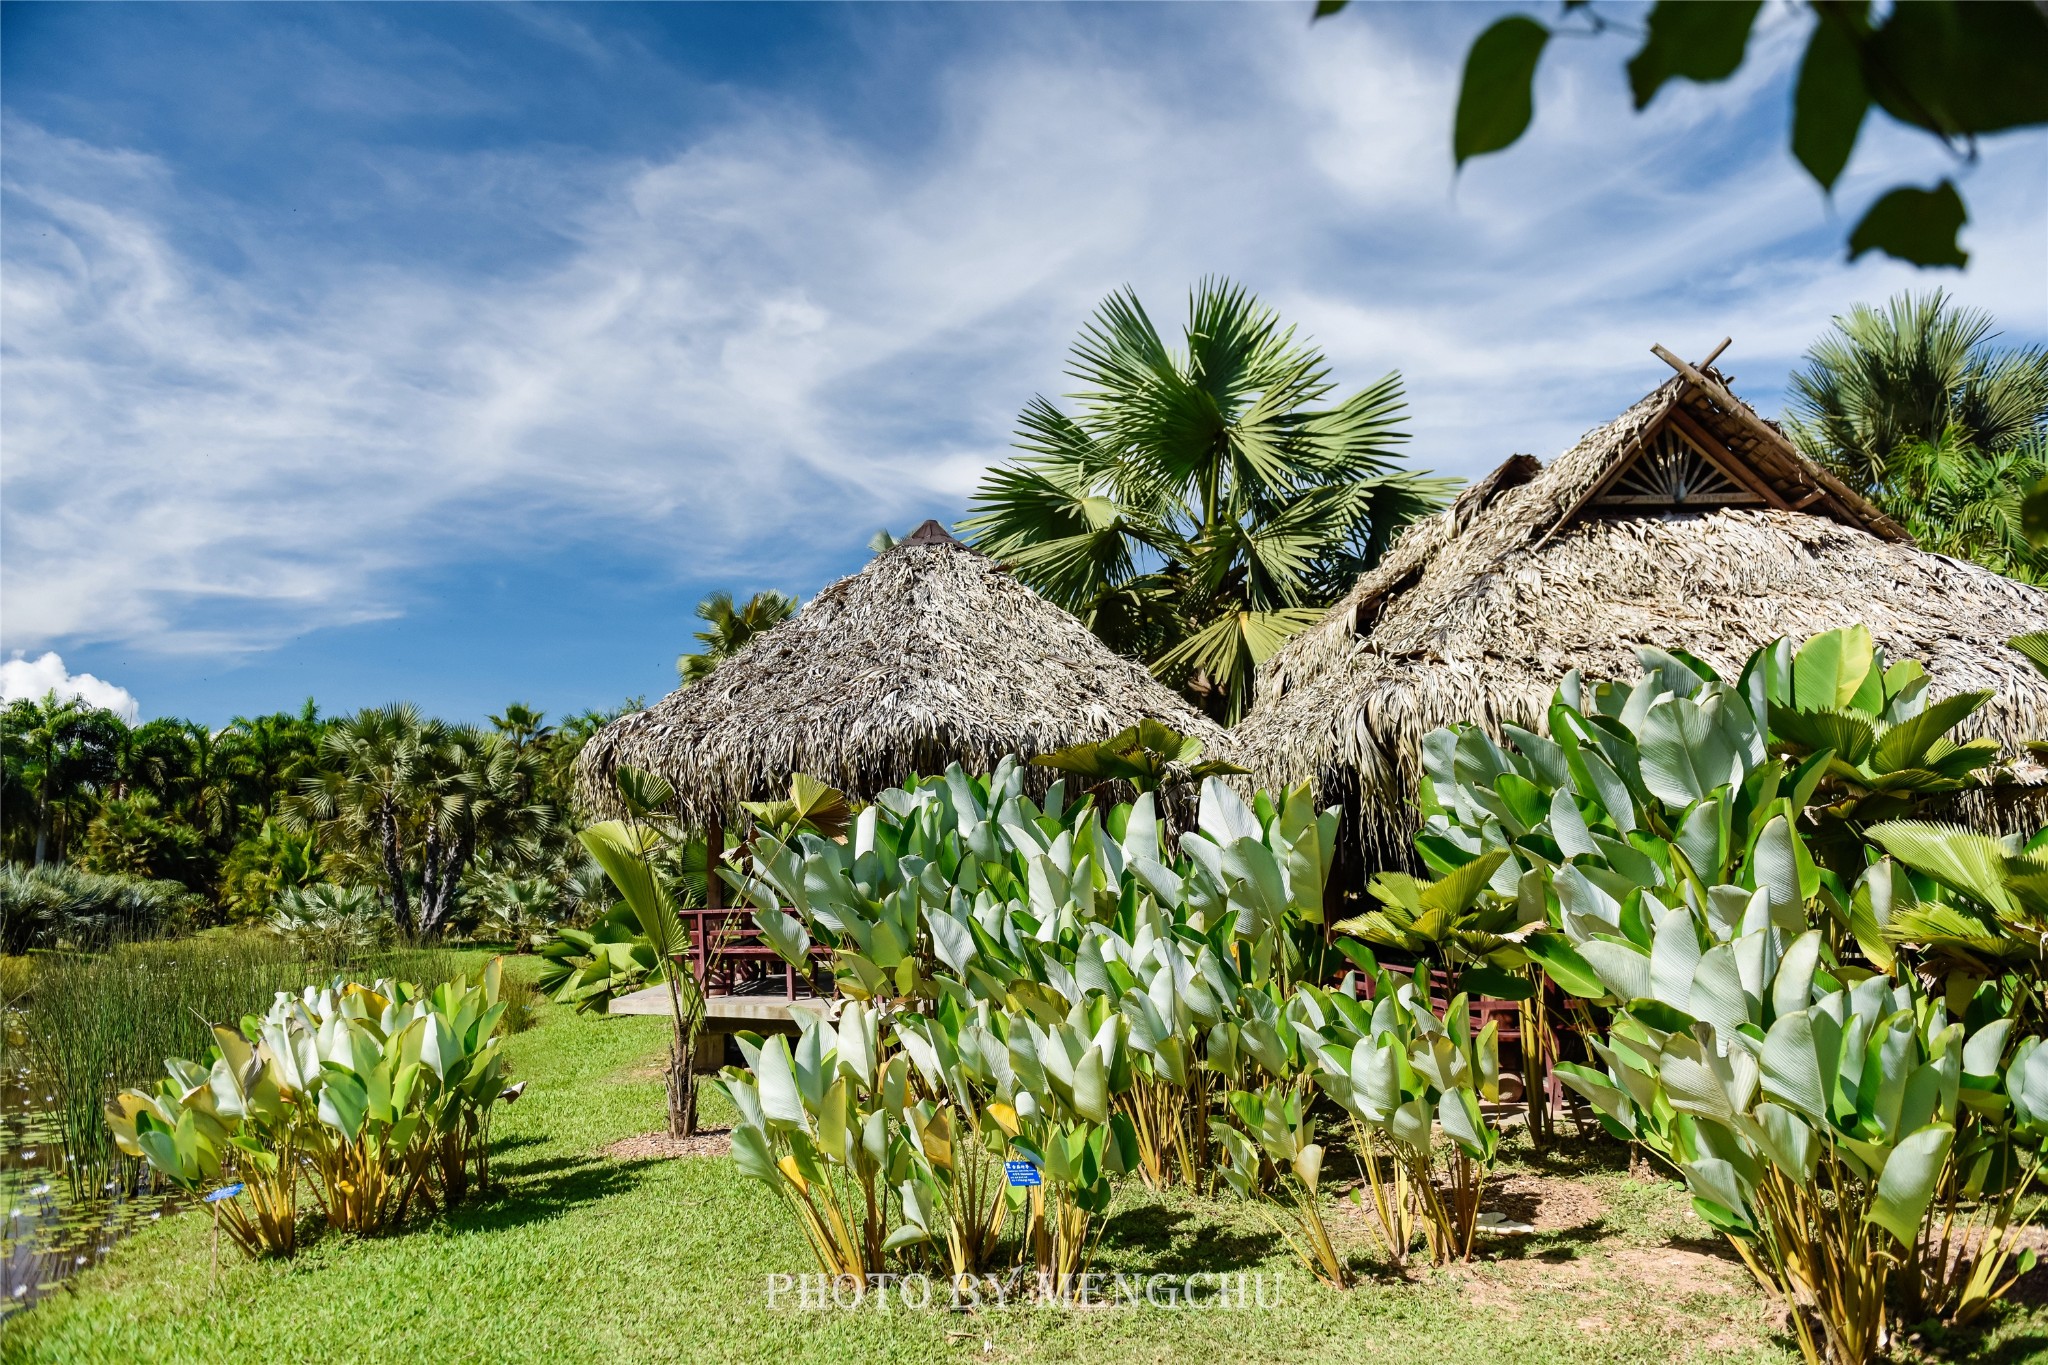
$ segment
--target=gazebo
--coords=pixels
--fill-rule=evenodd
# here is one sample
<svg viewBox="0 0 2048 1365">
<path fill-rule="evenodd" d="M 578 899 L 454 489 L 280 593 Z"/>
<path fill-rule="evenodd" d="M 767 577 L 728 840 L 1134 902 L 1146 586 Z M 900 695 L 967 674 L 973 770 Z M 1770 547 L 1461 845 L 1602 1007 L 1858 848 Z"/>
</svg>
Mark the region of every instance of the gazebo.
<svg viewBox="0 0 2048 1365">
<path fill-rule="evenodd" d="M 1556 685 L 1569 668 L 1595 679 L 1639 677 L 1636 645 L 1682 646 L 1732 678 L 1758 646 L 1862 622 L 1890 657 L 1922 659 L 1942 693 L 1989 688 L 1997 697 L 1970 722 L 2014 750 L 2048 732 L 2048 683 L 2003 642 L 2016 633 L 2048 629 L 2048 593 L 1975 565 L 1916 549 L 1899 526 L 1813 461 L 1733 394 L 1722 374 L 1658 349 L 1678 374 L 1546 466 L 1526 454 L 1512 457 L 1434 516 L 1413 526 L 1324 618 L 1265 662 L 1254 711 L 1235 731 L 1236 757 L 1266 786 L 1312 779 L 1321 800 L 1345 805 L 1351 855 L 1370 867 L 1410 864 L 1421 736 L 1446 722 L 1477 722 L 1497 734 L 1503 721 L 1541 731 Z M 1977 799 L 1971 817 L 2011 825 L 2037 810 Z"/>
<path fill-rule="evenodd" d="M 1212 754 L 1226 754 L 1228 735 L 1134 662 L 1110 651 L 1076 618 L 1040 597 L 996 562 L 957 541 L 932 519 L 859 571 L 826 587 L 793 617 L 757 637 L 702 680 L 604 727 L 587 743 L 577 763 L 578 797 L 592 811 L 616 810 L 614 772 L 623 763 L 658 774 L 674 785 L 685 821 L 718 831 L 739 802 L 780 797 L 793 773 L 802 772 L 865 800 L 915 774 L 934 774 L 953 761 L 984 772 L 1009 753 L 1029 757 L 1117 734 L 1149 718 L 1204 740 Z"/>
</svg>

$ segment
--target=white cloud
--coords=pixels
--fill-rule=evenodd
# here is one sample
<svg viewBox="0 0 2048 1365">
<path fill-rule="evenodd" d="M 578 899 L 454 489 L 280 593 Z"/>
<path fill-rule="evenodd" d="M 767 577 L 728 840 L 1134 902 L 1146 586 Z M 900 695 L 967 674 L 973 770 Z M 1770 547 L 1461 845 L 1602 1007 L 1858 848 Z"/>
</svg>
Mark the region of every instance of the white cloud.
<svg viewBox="0 0 2048 1365">
<path fill-rule="evenodd" d="M 1127 281 L 1169 322 L 1194 278 L 1220 271 L 1251 285 L 1325 346 L 1348 384 L 1400 367 L 1409 381 L 1416 462 L 1469 476 L 1517 449 L 1548 455 L 1664 377 L 1652 340 L 1695 355 L 1732 331 L 1729 364 L 1767 411 L 1799 350 L 1847 303 L 1938 282 L 1999 313 L 2012 334 L 2048 336 L 2048 212 L 2038 174 L 2040 136 L 1992 142 L 1970 183 L 1972 271 L 1930 279 L 1886 262 L 1838 263 L 1843 232 L 1782 146 L 1735 118 L 1784 97 L 1784 38 L 1729 88 L 1672 87 L 1641 118 L 1626 115 L 1618 49 L 1549 70 L 1526 143 L 1451 178 L 1447 127 L 1464 24 L 1368 9 L 1305 32 L 1295 11 L 1220 11 L 1168 60 L 1081 35 L 1057 12 L 1031 11 L 1030 38 L 939 62 L 933 126 L 907 150 L 853 137 L 798 107 L 757 99 L 668 159 L 568 167 L 559 153 L 479 156 L 408 174 L 405 193 L 505 201 L 568 244 L 549 262 L 478 278 L 427 256 L 403 265 L 281 252 L 253 231 L 230 252 L 197 249 L 172 166 L 10 124 L 5 308 L 4 631 L 13 648 L 114 640 L 158 651 L 235 654 L 306 630 L 403 612 L 411 572 L 467 557 L 603 535 L 712 573 L 793 583 L 878 525 L 903 526 L 956 505 L 982 466 L 1004 455 L 1013 414 L 1034 391 L 1060 392 L 1065 346 L 1095 302 Z M 1931 144 L 1871 126 L 1841 194 L 1845 213 L 1901 173 L 1926 181 L 1945 169 Z"/>
<path fill-rule="evenodd" d="M 70 674 L 57 652 L 47 652 L 32 660 L 18 656 L 0 664 L 0 702 L 11 702 L 21 698 L 40 699 L 54 692 L 60 699 L 76 697 L 95 707 L 111 711 L 133 724 L 140 712 L 135 697 L 125 689 L 102 680 L 89 673 Z"/>
</svg>

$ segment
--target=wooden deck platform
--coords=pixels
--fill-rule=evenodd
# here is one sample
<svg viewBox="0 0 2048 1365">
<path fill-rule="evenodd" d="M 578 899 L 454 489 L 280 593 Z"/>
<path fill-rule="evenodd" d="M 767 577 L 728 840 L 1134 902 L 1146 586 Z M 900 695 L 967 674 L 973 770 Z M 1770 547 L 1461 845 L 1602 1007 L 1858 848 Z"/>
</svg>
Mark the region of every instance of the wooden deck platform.
<svg viewBox="0 0 2048 1365">
<path fill-rule="evenodd" d="M 797 1033 L 800 1024 L 792 1012 L 823 1012 L 830 1002 L 813 997 L 792 1000 L 784 996 L 761 995 L 714 995 L 708 998 L 705 1027 L 708 1032 L 727 1033 L 742 1031 Z M 612 998 L 607 1013 L 615 1015 L 667 1015 L 670 1010 L 667 985 L 659 984 Z"/>
</svg>

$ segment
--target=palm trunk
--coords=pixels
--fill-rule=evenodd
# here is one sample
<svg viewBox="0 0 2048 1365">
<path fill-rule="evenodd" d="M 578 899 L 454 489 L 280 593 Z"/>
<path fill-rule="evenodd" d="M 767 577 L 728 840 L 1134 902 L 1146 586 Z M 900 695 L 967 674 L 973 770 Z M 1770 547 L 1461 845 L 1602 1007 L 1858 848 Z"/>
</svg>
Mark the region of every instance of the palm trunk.
<svg viewBox="0 0 2048 1365">
<path fill-rule="evenodd" d="M 414 929 L 411 907 L 407 891 L 400 849 L 395 803 L 387 797 L 380 812 L 380 832 L 382 837 L 386 879 L 393 917 L 402 935 L 411 936 Z"/>
<path fill-rule="evenodd" d="M 696 1135 L 698 1119 L 696 1099 L 695 1048 L 701 1011 L 693 1009 L 686 1018 L 679 988 L 674 978 L 674 966 L 670 963 L 668 980 L 674 1029 L 668 1081 L 670 1135 L 677 1137 L 690 1137 Z"/>
<path fill-rule="evenodd" d="M 422 893 L 421 930 L 423 936 L 436 937 L 443 933 L 455 909 L 461 877 L 473 855 L 474 847 L 473 833 L 463 832 L 451 846 L 442 842 L 438 832 L 430 831 Z"/>
</svg>

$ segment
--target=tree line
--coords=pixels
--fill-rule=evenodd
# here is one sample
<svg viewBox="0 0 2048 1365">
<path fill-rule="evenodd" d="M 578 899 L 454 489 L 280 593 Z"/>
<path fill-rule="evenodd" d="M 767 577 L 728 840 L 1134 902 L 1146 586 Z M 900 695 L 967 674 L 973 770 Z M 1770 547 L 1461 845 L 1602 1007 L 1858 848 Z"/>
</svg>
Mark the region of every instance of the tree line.
<svg viewBox="0 0 2048 1365">
<path fill-rule="evenodd" d="M 397 929 L 409 936 L 437 937 L 477 907 L 465 904 L 464 891 L 507 879 L 545 882 L 564 894 L 583 869 L 570 796 L 575 755 L 601 724 L 639 705 L 575 714 L 556 726 L 531 707 L 514 702 L 483 725 L 451 724 L 403 702 L 325 718 L 310 698 L 299 711 L 237 718 L 217 730 L 189 720 L 162 718 L 131 726 L 109 711 L 54 694 L 15 700 L 0 711 L 0 854 L 24 867 L 63 863 L 90 873 L 178 883 L 204 903 L 202 918 L 222 922 L 268 916 L 286 893 L 328 882 L 372 889 Z"/>
</svg>

